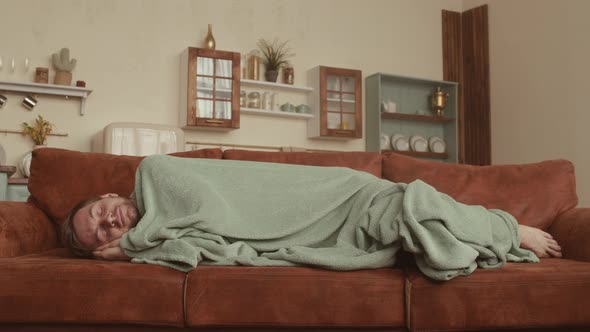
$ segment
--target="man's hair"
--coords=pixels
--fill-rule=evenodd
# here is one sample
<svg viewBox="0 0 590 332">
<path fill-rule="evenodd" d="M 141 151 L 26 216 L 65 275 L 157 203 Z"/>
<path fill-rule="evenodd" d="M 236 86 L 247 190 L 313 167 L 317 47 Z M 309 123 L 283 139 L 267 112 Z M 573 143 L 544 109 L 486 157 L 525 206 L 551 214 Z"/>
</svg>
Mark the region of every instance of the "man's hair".
<svg viewBox="0 0 590 332">
<path fill-rule="evenodd" d="M 81 257 L 92 257 L 92 252 L 93 248 L 87 248 L 82 245 L 79 241 L 76 235 L 74 226 L 73 221 L 75 216 L 78 211 L 86 206 L 102 199 L 101 197 L 94 197 L 80 202 L 72 208 L 65 220 L 61 226 L 61 239 L 63 244 L 70 252 L 76 256 Z"/>
</svg>

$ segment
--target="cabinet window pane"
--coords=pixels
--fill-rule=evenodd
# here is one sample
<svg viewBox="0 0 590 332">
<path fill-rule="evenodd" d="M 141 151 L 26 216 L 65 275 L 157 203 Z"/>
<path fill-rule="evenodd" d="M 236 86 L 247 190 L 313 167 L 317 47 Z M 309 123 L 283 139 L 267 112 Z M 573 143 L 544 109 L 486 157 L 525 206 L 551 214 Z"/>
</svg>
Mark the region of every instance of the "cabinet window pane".
<svg viewBox="0 0 590 332">
<path fill-rule="evenodd" d="M 197 57 L 197 75 L 206 75 L 213 76 L 214 71 L 213 70 L 214 63 L 214 59 L 205 57 Z"/>
<path fill-rule="evenodd" d="M 342 99 L 345 101 L 354 102 L 355 100 L 355 95 L 353 94 L 343 93 L 342 95 Z"/>
<path fill-rule="evenodd" d="M 334 92 L 327 92 L 327 99 L 330 101 L 340 101 L 341 95 L 340 93 Z"/>
<path fill-rule="evenodd" d="M 232 76 L 232 61 L 230 60 L 216 59 L 216 69 L 215 76 L 222 77 L 227 77 L 231 78 Z"/>
<path fill-rule="evenodd" d="M 355 90 L 355 81 L 356 81 L 354 77 L 342 77 L 342 91 L 347 92 L 354 92 Z"/>
<path fill-rule="evenodd" d="M 231 119 L 231 102 L 227 101 L 215 101 L 215 117 L 219 119 Z"/>
<path fill-rule="evenodd" d="M 199 77 L 199 75 L 196 79 L 197 83 L 197 97 L 200 98 L 213 98 L 213 80 L 212 78 L 204 77 Z"/>
<path fill-rule="evenodd" d="M 340 77 L 338 76 L 332 75 L 328 75 L 327 78 L 327 84 L 326 86 L 327 90 L 340 91 Z"/>
<path fill-rule="evenodd" d="M 356 109 L 355 104 L 354 102 L 343 102 L 342 107 L 342 111 L 346 113 L 355 113 Z"/>
<path fill-rule="evenodd" d="M 216 91 L 215 98 L 218 99 L 231 99 L 232 93 L 232 80 L 230 79 L 224 79 L 216 78 L 215 83 L 216 87 Z"/>
<path fill-rule="evenodd" d="M 332 112 L 341 112 L 341 105 L 340 101 L 336 101 L 328 100 L 327 103 L 327 111 Z"/>
<path fill-rule="evenodd" d="M 354 130 L 355 128 L 355 116 L 354 114 L 344 113 L 342 116 L 342 118 L 341 129 Z"/>
<path fill-rule="evenodd" d="M 211 100 L 207 100 L 197 99 L 197 107 L 196 116 L 200 118 L 212 118 L 213 116 L 213 103 Z"/>
<path fill-rule="evenodd" d="M 327 125 L 328 129 L 340 129 L 341 121 L 341 114 L 339 113 L 327 113 Z"/>
</svg>

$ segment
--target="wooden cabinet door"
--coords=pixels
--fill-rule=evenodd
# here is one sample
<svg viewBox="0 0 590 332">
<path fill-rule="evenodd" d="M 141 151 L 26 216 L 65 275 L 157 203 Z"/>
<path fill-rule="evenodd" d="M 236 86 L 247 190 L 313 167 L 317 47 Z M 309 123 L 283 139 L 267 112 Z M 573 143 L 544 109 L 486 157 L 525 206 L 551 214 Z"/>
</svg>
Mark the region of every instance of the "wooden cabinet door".
<svg viewBox="0 0 590 332">
<path fill-rule="evenodd" d="M 356 70 L 328 67 L 321 66 L 320 71 L 320 136 L 327 137 L 362 138 L 362 74 L 360 70 Z"/>
<path fill-rule="evenodd" d="M 205 127 L 234 129 L 239 128 L 239 100 L 240 84 L 239 80 L 240 70 L 240 53 L 197 48 L 188 48 L 187 70 L 186 117 L 186 127 Z"/>
</svg>

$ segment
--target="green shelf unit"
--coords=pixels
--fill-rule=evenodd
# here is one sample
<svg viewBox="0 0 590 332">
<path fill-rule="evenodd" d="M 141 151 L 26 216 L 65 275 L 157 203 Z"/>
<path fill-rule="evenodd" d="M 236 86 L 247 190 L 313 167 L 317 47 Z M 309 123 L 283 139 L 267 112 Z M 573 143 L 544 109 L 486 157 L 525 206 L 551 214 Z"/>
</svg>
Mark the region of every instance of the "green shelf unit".
<svg viewBox="0 0 590 332">
<path fill-rule="evenodd" d="M 417 157 L 454 163 L 458 163 L 458 124 L 457 120 L 458 92 L 458 84 L 454 82 L 423 79 L 381 73 L 377 73 L 366 77 L 366 150 L 374 152 L 391 152 L 391 147 L 382 150 L 380 144 L 381 133 L 389 135 L 402 134 L 409 138 L 413 135 L 422 135 L 427 141 L 430 136 L 440 136 L 446 143 L 446 152 L 441 154 L 428 152 L 420 153 L 409 151 L 400 153 Z M 437 87 L 441 87 L 449 96 L 442 117 L 437 117 L 431 107 L 431 96 Z M 396 103 L 396 113 L 382 113 L 381 102 L 390 100 Z"/>
</svg>

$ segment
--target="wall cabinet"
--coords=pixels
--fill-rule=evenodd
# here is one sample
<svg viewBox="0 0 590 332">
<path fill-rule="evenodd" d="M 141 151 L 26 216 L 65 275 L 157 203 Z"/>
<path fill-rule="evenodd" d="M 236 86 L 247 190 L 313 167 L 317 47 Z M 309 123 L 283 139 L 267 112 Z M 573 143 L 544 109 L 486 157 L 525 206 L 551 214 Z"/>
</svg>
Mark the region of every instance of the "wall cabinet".
<svg viewBox="0 0 590 332">
<path fill-rule="evenodd" d="M 421 136 L 427 143 L 431 139 L 440 138 L 446 145 L 445 151 L 433 151 L 429 143 L 425 151 L 414 150 L 411 143 L 407 150 L 399 150 L 394 152 L 416 157 L 441 160 L 448 162 L 458 162 L 457 101 L 458 90 L 456 82 L 430 80 L 377 73 L 366 78 L 366 151 L 392 152 L 393 148 L 390 143 L 387 147 L 382 145 L 382 135 L 391 142 L 391 136 L 396 135 L 401 136 L 410 141 L 415 137 Z M 438 86 L 449 95 L 442 116 L 437 116 L 431 107 L 431 96 Z"/>
<path fill-rule="evenodd" d="M 199 129 L 203 128 L 232 129 L 239 128 L 240 120 L 239 116 L 240 70 L 240 53 L 189 47 L 183 53 L 181 57 L 181 92 L 180 125 L 185 129 Z"/>
<path fill-rule="evenodd" d="M 341 138 L 345 139 L 358 138 L 362 138 L 362 71 L 356 70 L 319 66 L 310 70 L 309 75 L 309 81 L 313 91 L 310 96 L 310 102 L 314 114 L 314 118 L 308 121 L 308 136 L 312 138 Z"/>
</svg>

